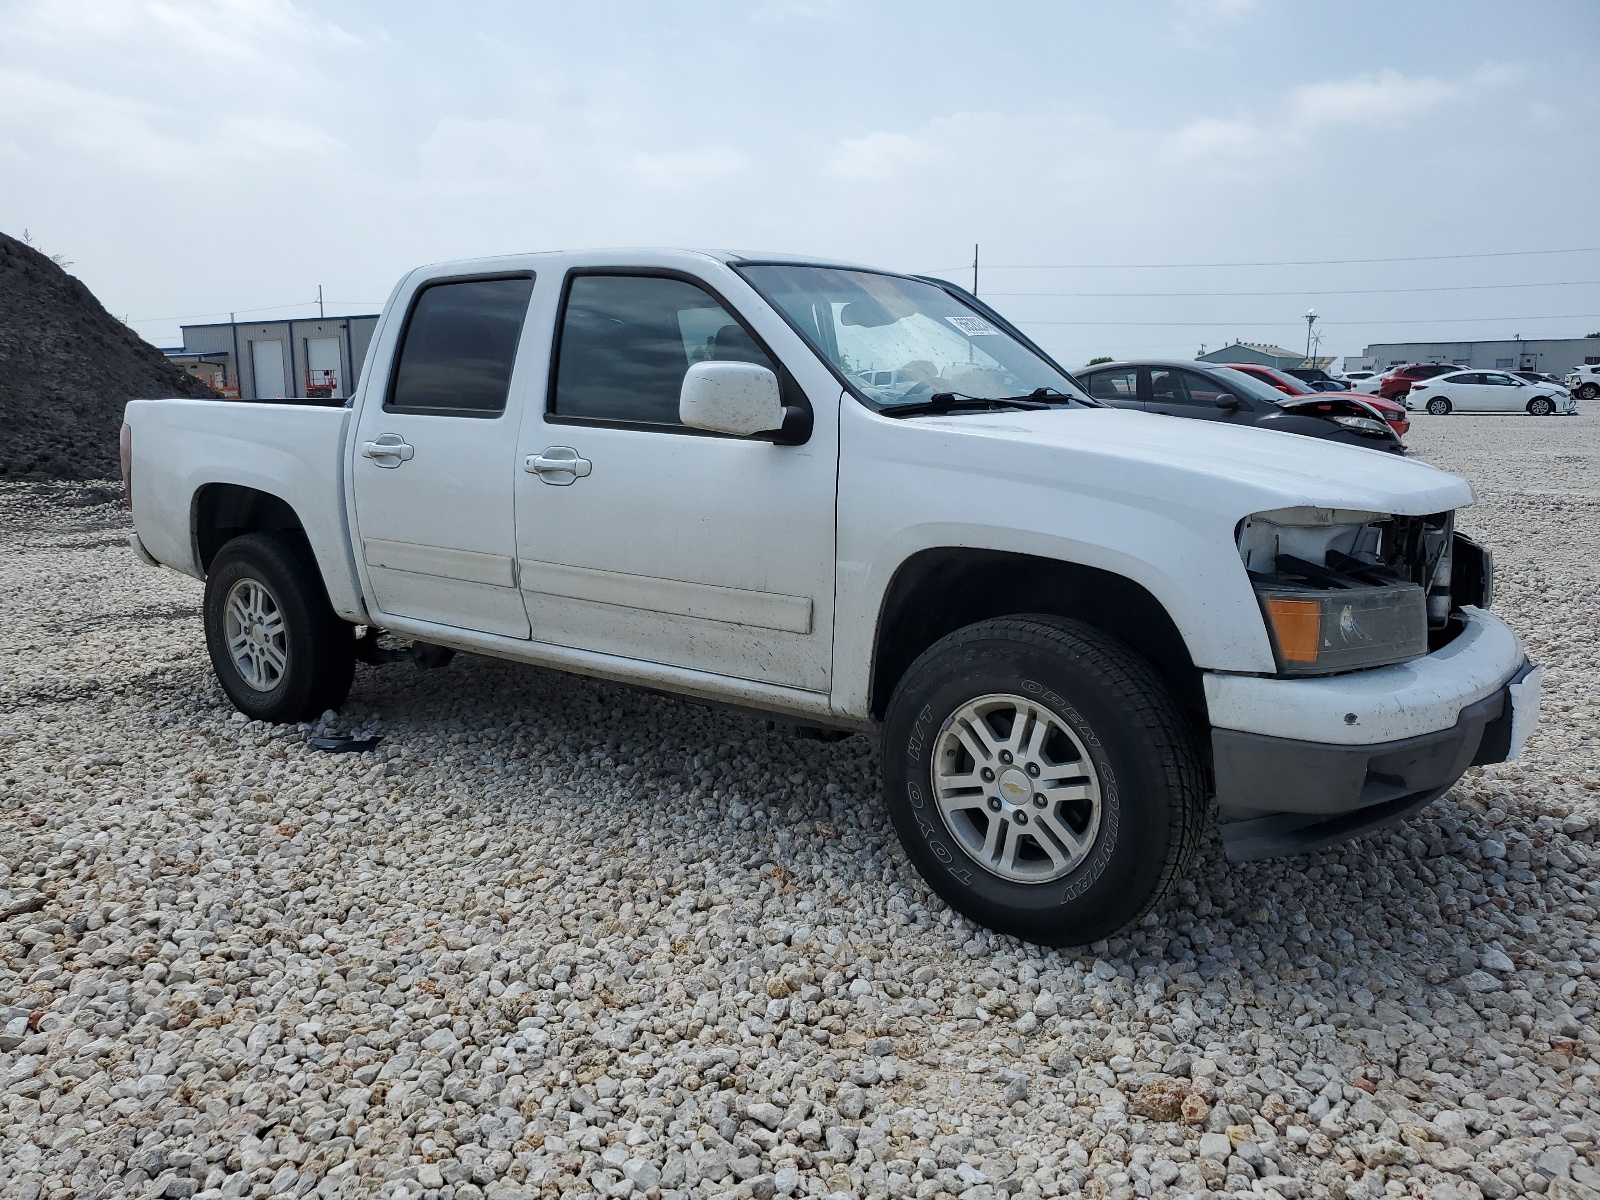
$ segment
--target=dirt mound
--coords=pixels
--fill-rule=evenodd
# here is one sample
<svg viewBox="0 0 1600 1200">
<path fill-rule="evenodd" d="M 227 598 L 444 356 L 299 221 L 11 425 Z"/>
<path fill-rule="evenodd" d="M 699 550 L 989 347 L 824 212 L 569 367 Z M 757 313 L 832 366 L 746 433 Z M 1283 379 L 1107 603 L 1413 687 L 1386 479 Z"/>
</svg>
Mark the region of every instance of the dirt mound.
<svg viewBox="0 0 1600 1200">
<path fill-rule="evenodd" d="M 86 286 L 36 250 L 0 233 L 0 479 L 96 479 L 119 476 L 118 437 L 125 401 L 137 397 L 214 395 L 209 387 L 167 361 L 161 353 L 108 313 Z"/>
</svg>

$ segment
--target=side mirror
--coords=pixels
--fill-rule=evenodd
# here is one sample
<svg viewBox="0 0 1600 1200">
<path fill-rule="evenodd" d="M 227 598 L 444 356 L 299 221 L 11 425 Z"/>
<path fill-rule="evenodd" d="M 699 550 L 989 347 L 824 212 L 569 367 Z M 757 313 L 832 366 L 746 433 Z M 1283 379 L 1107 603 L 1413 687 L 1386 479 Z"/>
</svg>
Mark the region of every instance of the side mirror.
<svg viewBox="0 0 1600 1200">
<path fill-rule="evenodd" d="M 1230 393 L 1222 393 L 1215 397 L 1214 403 L 1217 408 L 1229 411 L 1235 411 L 1243 406 L 1238 397 Z"/>
<path fill-rule="evenodd" d="M 739 436 L 778 431 L 783 428 L 785 415 L 778 378 L 771 369 L 754 364 L 732 361 L 708 361 L 694 364 L 686 373 L 680 390 L 679 419 L 685 426 Z"/>
</svg>

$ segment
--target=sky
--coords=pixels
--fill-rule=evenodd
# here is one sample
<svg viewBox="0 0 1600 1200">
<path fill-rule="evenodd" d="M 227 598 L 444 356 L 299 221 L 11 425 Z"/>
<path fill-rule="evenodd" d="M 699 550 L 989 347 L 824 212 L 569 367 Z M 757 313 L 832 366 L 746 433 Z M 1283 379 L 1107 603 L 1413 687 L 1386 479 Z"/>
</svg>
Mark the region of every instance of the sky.
<svg viewBox="0 0 1600 1200">
<path fill-rule="evenodd" d="M 160 346 L 178 344 L 180 323 L 314 314 L 320 284 L 330 313 L 376 312 L 399 276 L 418 264 L 471 256 L 595 246 L 678 245 L 817 255 L 971 282 L 976 244 L 979 292 L 1069 367 L 1096 356 L 1186 356 L 1239 339 L 1305 348 L 1307 309 L 1317 311 L 1321 354 L 1358 354 L 1369 341 L 1582 335 L 1600 330 L 1600 5 L 1591 1 L 1123 0 L 1120 4 L 833 0 L 297 3 L 292 0 L 0 0 L 0 229 L 61 257 L 115 314 Z"/>
</svg>

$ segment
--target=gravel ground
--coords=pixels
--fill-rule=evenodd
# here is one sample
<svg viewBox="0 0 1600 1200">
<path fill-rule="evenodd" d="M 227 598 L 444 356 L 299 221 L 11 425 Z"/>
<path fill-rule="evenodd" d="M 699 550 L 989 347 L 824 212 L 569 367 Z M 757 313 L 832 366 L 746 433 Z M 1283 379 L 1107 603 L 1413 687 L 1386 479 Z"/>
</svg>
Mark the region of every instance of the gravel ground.
<svg viewBox="0 0 1600 1200">
<path fill-rule="evenodd" d="M 1594 738 L 1600 648 L 1600 418 L 1418 417 L 1418 452 L 1474 478 L 1481 500 L 1464 520 L 1499 552 L 1498 602 L 1547 668 L 1546 718 L 1522 762 L 1472 771 L 1451 795 L 1405 825 L 1330 853 L 1229 866 L 1211 841 L 1178 896 L 1132 934 L 1072 955 L 992 937 L 942 908 L 905 863 L 877 801 L 875 749 L 861 737 L 827 745 L 778 737 L 755 722 L 628 690 L 467 657 L 442 671 L 363 668 L 338 729 L 383 735 L 376 753 L 325 756 L 305 746 L 307 731 L 243 723 L 207 673 L 193 580 L 137 566 L 123 544 L 126 518 L 104 489 L 74 485 L 0 486 L 0 1194 L 7 1196 L 627 1196 L 1151 1196 L 1217 1193 L 1296 1196 L 1600 1196 L 1600 1039 L 1594 1015 L 1600 979 L 1600 770 Z"/>
</svg>

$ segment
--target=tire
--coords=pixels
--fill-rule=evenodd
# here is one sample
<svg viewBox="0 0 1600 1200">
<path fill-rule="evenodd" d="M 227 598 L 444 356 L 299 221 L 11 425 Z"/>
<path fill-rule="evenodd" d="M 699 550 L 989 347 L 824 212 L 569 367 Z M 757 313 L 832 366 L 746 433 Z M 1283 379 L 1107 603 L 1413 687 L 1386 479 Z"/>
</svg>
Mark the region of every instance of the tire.
<svg viewBox="0 0 1600 1200">
<path fill-rule="evenodd" d="M 1554 411 L 1554 404 L 1547 397 L 1536 397 L 1527 404 L 1528 414 L 1540 417 L 1551 415 Z"/>
<path fill-rule="evenodd" d="M 1429 400 L 1426 406 L 1426 410 L 1430 415 L 1437 416 L 1449 415 L 1453 407 L 1450 401 L 1441 397 L 1436 397 Z"/>
<path fill-rule="evenodd" d="M 1044 945 L 1082 945 L 1111 936 L 1140 919 L 1171 890 L 1194 854 L 1204 827 L 1206 787 L 1190 727 L 1155 670 L 1127 645 L 1077 621 L 1049 616 L 1019 616 L 981 622 L 953 633 L 923 653 L 906 672 L 889 703 L 883 734 L 884 783 L 888 810 L 906 852 L 927 883 L 956 910 L 993 930 Z M 1057 786 L 1027 792 L 1054 778 Z M 981 742 L 984 760 L 970 749 Z"/>
<path fill-rule="evenodd" d="M 353 681 L 355 654 L 354 628 L 332 612 L 316 563 L 302 539 L 279 533 L 253 533 L 228 541 L 215 556 L 207 577 L 203 609 L 208 650 L 216 677 L 237 709 L 252 718 L 277 723 L 306 721 L 343 704 Z"/>
<path fill-rule="evenodd" d="M 1585 383 L 1578 388 L 1576 393 L 1579 398 L 1590 401 L 1600 398 L 1600 384 L 1590 383 Z"/>
</svg>

